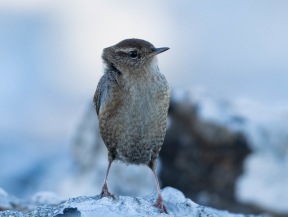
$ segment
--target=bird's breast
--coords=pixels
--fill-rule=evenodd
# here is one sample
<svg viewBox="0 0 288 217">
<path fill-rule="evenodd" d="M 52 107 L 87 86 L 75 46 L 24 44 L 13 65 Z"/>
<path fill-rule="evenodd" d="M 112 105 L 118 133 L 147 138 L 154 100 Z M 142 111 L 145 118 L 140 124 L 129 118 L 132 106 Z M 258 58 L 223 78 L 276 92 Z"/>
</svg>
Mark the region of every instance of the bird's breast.
<svg viewBox="0 0 288 217">
<path fill-rule="evenodd" d="M 117 158 L 132 163 L 130 159 L 135 159 L 133 163 L 147 163 L 155 151 L 162 145 L 166 131 L 166 122 L 169 103 L 170 90 L 167 82 L 163 75 L 159 76 L 151 76 L 141 80 L 141 79 L 128 80 L 120 85 L 111 92 L 109 101 L 106 103 L 102 113 L 100 113 L 100 128 L 104 141 L 112 146 L 117 147 Z M 144 152 L 147 154 L 140 154 Z"/>
<path fill-rule="evenodd" d="M 167 101 L 169 101 L 170 90 L 165 78 L 163 79 L 162 75 L 152 75 L 146 77 L 144 76 L 137 79 L 131 79 L 126 82 L 123 89 L 125 94 L 123 100 L 125 106 L 127 110 L 127 115 L 132 115 L 132 118 L 138 118 L 143 121 L 155 118 L 157 118 L 162 110 L 167 110 Z"/>
</svg>

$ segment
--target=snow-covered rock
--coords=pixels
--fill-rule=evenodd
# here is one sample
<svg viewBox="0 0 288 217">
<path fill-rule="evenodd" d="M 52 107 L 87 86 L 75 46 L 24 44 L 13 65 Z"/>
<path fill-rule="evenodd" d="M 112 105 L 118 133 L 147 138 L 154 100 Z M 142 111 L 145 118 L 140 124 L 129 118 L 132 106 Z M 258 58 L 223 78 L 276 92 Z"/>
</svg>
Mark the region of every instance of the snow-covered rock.
<svg viewBox="0 0 288 217">
<path fill-rule="evenodd" d="M 267 105 L 244 98 L 229 101 L 216 96 L 204 90 L 194 91 L 177 91 L 177 101 L 187 100 L 198 106 L 199 111 L 199 115 L 202 120 L 215 123 L 219 125 L 225 126 L 230 129 L 243 134 L 247 140 L 252 152 L 245 160 L 243 173 L 237 181 L 235 194 L 238 201 L 255 205 L 264 209 L 277 213 L 288 214 L 288 190 L 287 186 L 288 180 L 288 105 Z"/>
<path fill-rule="evenodd" d="M 194 101 L 188 96 L 180 100 L 172 94 L 172 97 L 169 110 L 170 127 L 168 128 L 164 143 L 160 155 L 162 163 L 162 168 L 160 172 L 160 178 L 164 186 L 172 186 L 177 188 L 194 201 L 203 205 L 221 209 L 226 209 L 233 212 L 248 213 L 261 213 L 261 210 L 256 210 L 238 202 L 235 197 L 235 182 L 243 172 L 243 165 L 247 157 L 251 152 L 248 143 L 243 134 L 236 132 L 228 127 L 208 120 L 204 120 L 199 114 L 201 109 L 201 104 Z"/>
<path fill-rule="evenodd" d="M 171 187 L 168 187 L 162 190 L 162 194 L 164 201 L 169 213 L 169 215 L 159 212 L 159 209 L 153 206 L 157 196 L 156 194 L 142 198 L 138 197 L 118 196 L 114 199 L 110 198 L 104 198 L 100 199 L 99 195 L 92 197 L 83 196 L 75 198 L 72 198 L 56 206 L 39 206 L 34 210 L 26 214 L 21 212 L 9 211 L 0 212 L 1 217 L 51 217 L 93 217 L 123 217 L 121 216 L 130 217 L 151 217 L 156 216 L 193 217 L 198 217 L 202 216 L 211 217 L 252 217 L 252 215 L 233 214 L 226 211 L 222 211 L 198 205 L 189 199 L 185 198 L 181 192 Z"/>
</svg>

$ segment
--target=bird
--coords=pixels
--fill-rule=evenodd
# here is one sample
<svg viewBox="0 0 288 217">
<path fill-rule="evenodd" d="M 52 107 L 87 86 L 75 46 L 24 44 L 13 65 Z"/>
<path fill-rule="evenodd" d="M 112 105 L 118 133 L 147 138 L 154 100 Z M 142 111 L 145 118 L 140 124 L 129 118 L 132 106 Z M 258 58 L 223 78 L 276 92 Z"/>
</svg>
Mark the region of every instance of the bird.
<svg viewBox="0 0 288 217">
<path fill-rule="evenodd" d="M 157 55 L 171 48 L 165 47 L 156 48 L 149 42 L 142 39 L 131 38 L 133 39 L 126 39 L 112 46 L 103 49 L 102 57 L 104 68 L 104 74 L 100 79 L 93 98 L 93 101 L 99 121 L 100 134 L 108 150 L 108 165 L 105 179 L 100 196 L 102 197 L 115 197 L 108 190 L 107 181 L 110 168 L 113 161 L 118 160 L 127 164 L 146 165 L 152 170 L 157 190 L 157 199 L 154 205 L 159 208 L 161 212 L 168 213 L 163 201 L 156 172 L 156 161 L 164 141 L 167 123 L 167 116 L 170 98 L 170 87 L 164 75 L 160 73 L 157 61 Z"/>
</svg>

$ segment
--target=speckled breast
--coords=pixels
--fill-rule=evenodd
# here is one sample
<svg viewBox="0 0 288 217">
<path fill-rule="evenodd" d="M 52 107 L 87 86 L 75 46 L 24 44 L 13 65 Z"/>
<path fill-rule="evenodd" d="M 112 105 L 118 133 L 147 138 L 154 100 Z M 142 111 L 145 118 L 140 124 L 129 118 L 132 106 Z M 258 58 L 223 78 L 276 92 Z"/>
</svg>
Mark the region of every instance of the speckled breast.
<svg viewBox="0 0 288 217">
<path fill-rule="evenodd" d="M 125 85 L 116 87 L 111 92 L 110 98 L 105 105 L 105 109 L 101 110 L 99 118 L 100 124 L 100 130 L 104 141 L 109 151 L 113 151 L 115 154 L 115 158 L 128 163 L 141 164 L 147 164 L 156 159 L 163 143 L 166 130 L 167 113 L 169 104 L 170 90 L 167 82 L 163 75 L 159 75 L 159 76 L 146 79 L 145 82 L 140 82 L 136 80 Z"/>
</svg>

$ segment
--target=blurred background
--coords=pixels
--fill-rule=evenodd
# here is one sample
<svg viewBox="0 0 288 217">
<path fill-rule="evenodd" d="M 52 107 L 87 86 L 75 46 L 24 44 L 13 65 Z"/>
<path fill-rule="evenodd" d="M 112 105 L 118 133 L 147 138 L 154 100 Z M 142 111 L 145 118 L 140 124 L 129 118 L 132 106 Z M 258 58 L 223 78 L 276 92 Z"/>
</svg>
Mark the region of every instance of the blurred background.
<svg viewBox="0 0 288 217">
<path fill-rule="evenodd" d="M 39 191 L 50 190 L 65 198 L 73 196 L 99 194 L 107 164 L 107 157 L 97 127 L 97 117 L 92 105 L 92 97 L 102 73 L 101 55 L 103 48 L 113 45 L 126 38 L 141 38 L 149 41 L 157 47 L 167 46 L 172 48 L 159 56 L 159 66 L 172 88 L 173 92 L 169 114 L 169 126 L 163 149 L 160 155 L 159 174 L 162 185 L 175 187 L 198 203 L 237 212 L 256 213 L 270 213 L 275 216 L 288 216 L 288 70 L 288 2 L 283 0 L 192 1 L 150 0 L 143 1 L 117 0 L 104 1 L 96 0 L 75 1 L 27 0 L 0 1 L 0 172 L 0 187 L 20 198 L 26 198 Z M 148 195 L 155 190 L 152 173 L 146 168 L 121 165 L 116 163 L 112 168 L 110 182 L 115 193 L 134 195 Z M 123 183 L 132 183 L 125 186 L 112 183 L 123 175 Z"/>
</svg>

